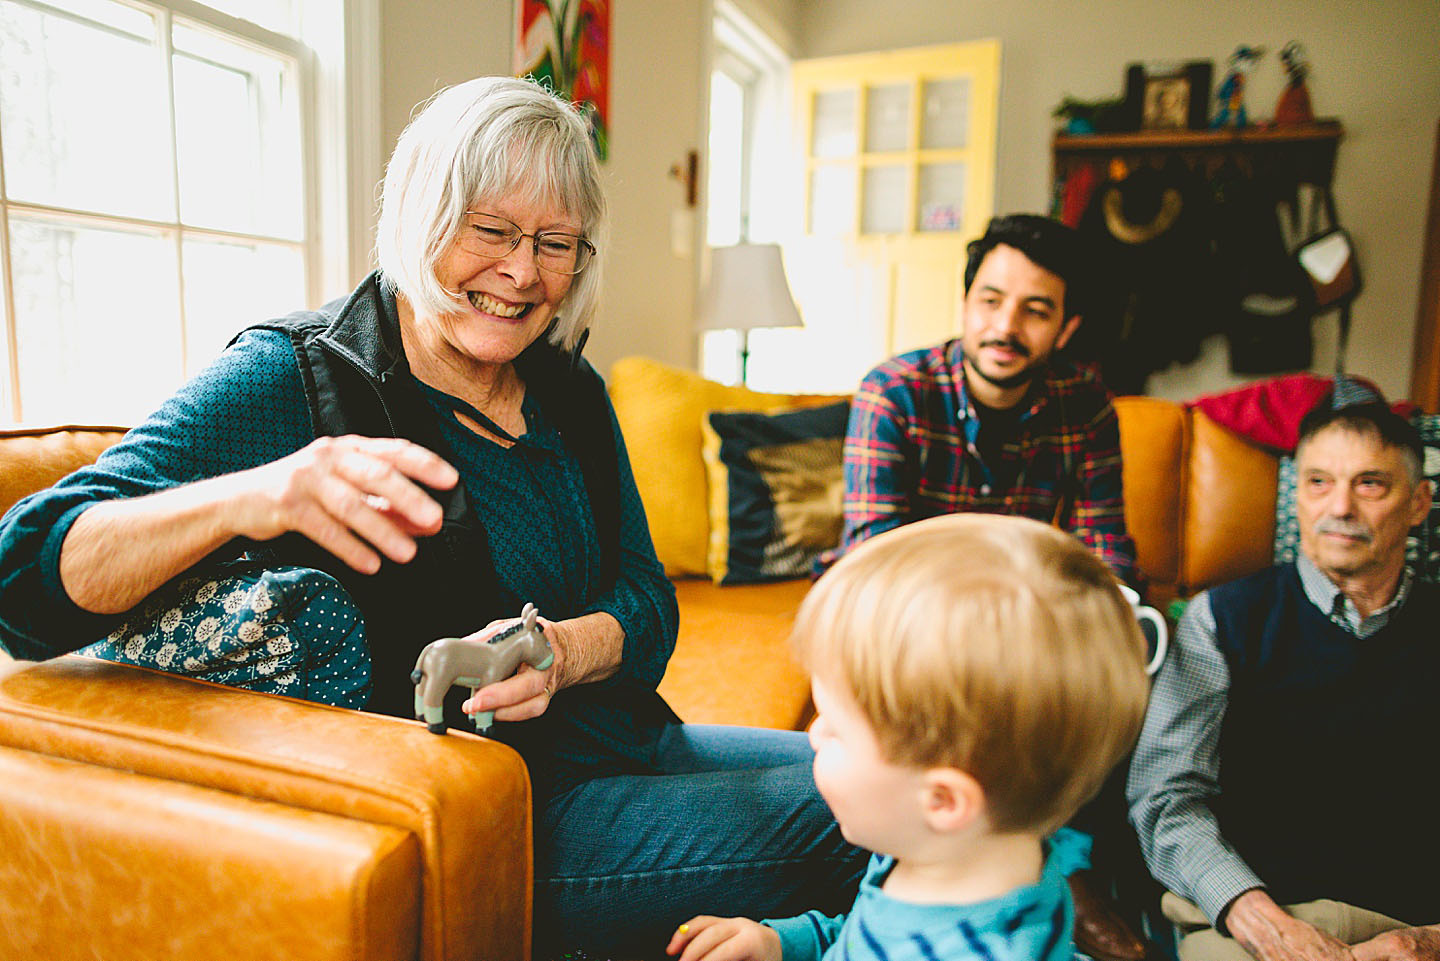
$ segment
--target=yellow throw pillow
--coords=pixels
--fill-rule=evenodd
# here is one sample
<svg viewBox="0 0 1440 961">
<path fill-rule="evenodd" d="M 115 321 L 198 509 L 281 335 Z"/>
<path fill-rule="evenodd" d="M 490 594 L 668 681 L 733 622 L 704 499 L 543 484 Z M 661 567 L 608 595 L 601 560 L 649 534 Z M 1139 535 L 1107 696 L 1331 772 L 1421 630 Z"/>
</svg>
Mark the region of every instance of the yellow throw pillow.
<svg viewBox="0 0 1440 961">
<path fill-rule="evenodd" d="M 804 395 L 757 392 L 747 388 L 727 386 L 648 358 L 636 356 L 618 360 L 610 370 L 609 391 L 624 438 L 657 552 L 668 576 L 707 576 L 709 529 L 706 470 L 702 452 L 702 417 L 711 410 L 743 410 L 769 412 L 831 403 L 845 395 Z"/>
</svg>

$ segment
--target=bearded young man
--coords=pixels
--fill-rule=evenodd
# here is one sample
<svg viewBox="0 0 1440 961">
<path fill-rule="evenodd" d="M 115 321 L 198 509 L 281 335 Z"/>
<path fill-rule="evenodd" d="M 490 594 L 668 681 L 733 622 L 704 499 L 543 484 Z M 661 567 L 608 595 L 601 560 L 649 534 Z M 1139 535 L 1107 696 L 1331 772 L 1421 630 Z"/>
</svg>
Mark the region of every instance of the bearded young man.
<svg viewBox="0 0 1440 961">
<path fill-rule="evenodd" d="M 1082 251 L 1077 233 L 1055 220 L 1024 214 L 993 218 L 982 237 L 968 245 L 962 336 L 932 347 L 902 354 L 878 366 L 865 377 L 853 400 L 845 445 L 844 529 L 839 547 L 819 560 L 822 569 L 855 545 L 879 533 L 926 517 L 969 511 L 1016 515 L 1055 522 L 1085 543 L 1124 582 L 1135 580 L 1135 548 L 1125 526 L 1118 424 L 1109 392 L 1091 372 L 1079 370 L 1057 356 L 1081 323 Z"/>
<path fill-rule="evenodd" d="M 968 245 L 962 337 L 890 359 L 867 374 L 853 399 L 844 450 L 844 526 L 840 545 L 817 561 L 819 571 L 864 540 L 902 525 L 947 513 L 980 512 L 1023 516 L 1056 524 L 1077 537 L 1125 583 L 1136 580 L 1135 549 L 1124 519 L 1119 428 L 1110 393 L 1094 375 L 1057 356 L 1081 324 L 1084 259 L 1079 235 L 1056 220 L 1024 214 L 993 218 L 983 236 Z M 1069 877 L 1076 902 L 1076 946 L 1098 961 L 1140 961 L 1148 950 L 1083 871 Z M 1096 864 L 1135 844 L 1124 824 L 1119 783 L 1086 808 L 1073 825 L 1096 836 Z"/>
</svg>

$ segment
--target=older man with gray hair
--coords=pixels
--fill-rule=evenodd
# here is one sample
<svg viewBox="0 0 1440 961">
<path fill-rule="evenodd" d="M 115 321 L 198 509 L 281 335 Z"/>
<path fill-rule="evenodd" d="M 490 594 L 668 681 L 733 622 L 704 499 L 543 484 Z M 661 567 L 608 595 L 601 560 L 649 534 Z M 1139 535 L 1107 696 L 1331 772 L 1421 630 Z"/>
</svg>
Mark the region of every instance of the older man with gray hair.
<svg viewBox="0 0 1440 961">
<path fill-rule="evenodd" d="M 1161 906 L 1185 934 L 1178 949 L 1184 961 L 1374 961 L 1440 958 L 1440 841 L 1434 797 L 1423 771 L 1440 750 L 1440 714 L 1435 705 L 1440 666 L 1440 587 L 1416 580 L 1405 564 L 1406 533 L 1427 513 L 1431 496 L 1417 431 L 1380 402 L 1314 410 L 1302 421 L 1296 454 L 1301 553 L 1298 559 L 1197 595 L 1179 624 L 1168 662 L 1158 675 L 1127 786 L 1132 816 L 1149 869 L 1169 891 Z"/>
</svg>

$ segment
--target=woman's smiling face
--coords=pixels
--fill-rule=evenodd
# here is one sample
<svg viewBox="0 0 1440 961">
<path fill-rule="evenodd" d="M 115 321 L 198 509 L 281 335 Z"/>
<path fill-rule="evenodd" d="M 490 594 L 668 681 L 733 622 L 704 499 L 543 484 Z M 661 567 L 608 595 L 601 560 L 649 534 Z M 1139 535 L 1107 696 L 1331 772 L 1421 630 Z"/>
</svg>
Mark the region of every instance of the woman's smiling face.
<svg viewBox="0 0 1440 961">
<path fill-rule="evenodd" d="M 447 289 L 461 293 L 467 299 L 467 305 L 430 320 L 446 347 L 482 364 L 507 364 L 546 331 L 571 288 L 573 276 L 540 269 L 535 259 L 531 237 L 526 236 L 504 257 L 486 256 L 469 251 L 457 240 L 439 257 L 435 277 Z M 553 203 L 492 200 L 477 203 L 472 209 L 510 220 L 529 236 L 545 230 L 580 235 L 584 230 L 578 219 Z M 467 221 L 460 229 L 473 230 Z"/>
</svg>

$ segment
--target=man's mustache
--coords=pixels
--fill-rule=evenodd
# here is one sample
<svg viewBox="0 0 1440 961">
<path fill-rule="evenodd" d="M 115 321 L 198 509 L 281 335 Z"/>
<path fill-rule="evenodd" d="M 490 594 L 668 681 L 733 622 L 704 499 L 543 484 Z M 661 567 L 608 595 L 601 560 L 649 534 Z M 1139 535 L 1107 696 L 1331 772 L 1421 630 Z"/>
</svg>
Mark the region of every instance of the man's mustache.
<svg viewBox="0 0 1440 961">
<path fill-rule="evenodd" d="M 1028 359 L 1032 352 L 1023 344 L 1012 338 L 994 338 L 981 341 L 980 348 L 993 347 L 1003 348 Z"/>
<path fill-rule="evenodd" d="M 1323 518 L 1317 521 L 1314 528 L 1317 534 L 1333 534 L 1356 539 L 1368 544 L 1373 541 L 1374 532 L 1363 523 L 1334 518 Z"/>
</svg>

